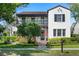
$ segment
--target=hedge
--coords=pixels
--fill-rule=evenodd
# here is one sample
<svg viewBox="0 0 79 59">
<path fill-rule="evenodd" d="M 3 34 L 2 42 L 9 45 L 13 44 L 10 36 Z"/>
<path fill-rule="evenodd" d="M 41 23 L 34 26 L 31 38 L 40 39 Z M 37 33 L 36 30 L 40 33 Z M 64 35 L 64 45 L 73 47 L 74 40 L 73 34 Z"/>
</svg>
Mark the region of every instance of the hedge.
<svg viewBox="0 0 79 59">
<path fill-rule="evenodd" d="M 8 40 L 11 40 L 12 42 L 16 41 L 16 38 L 18 37 L 14 36 L 0 36 L 0 42 L 4 42 L 3 43 Z"/>
<path fill-rule="evenodd" d="M 60 45 L 61 44 L 61 40 L 65 41 L 64 42 L 64 44 L 78 44 L 79 42 L 79 37 L 74 37 L 66 38 L 68 37 L 64 38 L 54 38 L 48 39 L 48 45 Z"/>
</svg>

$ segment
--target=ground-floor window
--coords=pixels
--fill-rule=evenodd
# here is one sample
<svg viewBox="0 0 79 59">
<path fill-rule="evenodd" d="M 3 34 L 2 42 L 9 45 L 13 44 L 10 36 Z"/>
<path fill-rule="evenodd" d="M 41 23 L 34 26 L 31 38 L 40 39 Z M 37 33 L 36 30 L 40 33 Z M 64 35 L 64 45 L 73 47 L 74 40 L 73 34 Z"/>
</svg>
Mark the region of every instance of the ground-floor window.
<svg viewBox="0 0 79 59">
<path fill-rule="evenodd" d="M 53 29 L 53 36 L 65 36 L 66 34 L 66 29 Z"/>
</svg>

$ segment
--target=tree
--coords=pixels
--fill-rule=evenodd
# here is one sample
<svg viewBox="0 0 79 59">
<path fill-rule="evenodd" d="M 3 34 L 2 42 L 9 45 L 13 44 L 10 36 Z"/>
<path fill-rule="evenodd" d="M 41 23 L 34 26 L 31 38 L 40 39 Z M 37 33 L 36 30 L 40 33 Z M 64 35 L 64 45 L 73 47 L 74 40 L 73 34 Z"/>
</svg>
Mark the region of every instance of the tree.
<svg viewBox="0 0 79 59">
<path fill-rule="evenodd" d="M 72 18 L 73 16 L 76 22 L 73 27 L 72 30 L 73 33 L 74 29 L 74 28 L 79 21 L 79 4 L 77 3 L 74 3 L 70 4 L 70 9 L 72 13 Z"/>
<path fill-rule="evenodd" d="M 0 35 L 4 30 L 5 28 L 1 25 L 0 26 Z"/>
<path fill-rule="evenodd" d="M 8 22 L 9 23 L 13 22 L 14 21 L 14 17 L 12 15 L 16 12 L 16 8 L 20 7 L 24 7 L 28 5 L 27 4 L 19 3 L 0 3 L 0 18 L 2 18 Z"/>
<path fill-rule="evenodd" d="M 19 26 L 18 27 L 18 34 L 24 36 L 28 36 L 28 42 L 31 42 L 31 39 L 37 37 L 35 36 L 40 36 L 41 34 L 41 27 L 38 25 L 34 23 L 24 24 L 26 23 L 22 24 Z"/>
<path fill-rule="evenodd" d="M 75 19 L 77 22 L 79 19 L 79 4 L 77 3 L 72 3 L 74 4 L 70 4 L 70 9 L 72 13 L 72 15 Z"/>
</svg>

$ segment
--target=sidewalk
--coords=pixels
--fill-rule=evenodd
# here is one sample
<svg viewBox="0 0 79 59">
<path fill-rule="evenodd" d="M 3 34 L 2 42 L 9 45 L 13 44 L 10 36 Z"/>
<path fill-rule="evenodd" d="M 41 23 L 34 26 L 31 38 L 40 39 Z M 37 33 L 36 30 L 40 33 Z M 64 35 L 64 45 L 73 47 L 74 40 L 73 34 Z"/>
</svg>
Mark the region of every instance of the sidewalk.
<svg viewBox="0 0 79 59">
<path fill-rule="evenodd" d="M 0 50 L 61 50 L 61 48 L 0 48 Z M 79 50 L 79 48 L 63 48 L 63 50 Z"/>
</svg>

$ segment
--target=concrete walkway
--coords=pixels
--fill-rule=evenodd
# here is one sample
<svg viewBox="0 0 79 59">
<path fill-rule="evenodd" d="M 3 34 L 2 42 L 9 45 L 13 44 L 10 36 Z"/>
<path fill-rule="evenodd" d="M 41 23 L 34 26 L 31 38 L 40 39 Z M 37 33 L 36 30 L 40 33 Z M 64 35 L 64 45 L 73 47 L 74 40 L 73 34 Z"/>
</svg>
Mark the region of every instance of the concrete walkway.
<svg viewBox="0 0 79 59">
<path fill-rule="evenodd" d="M 61 50 L 61 48 L 0 48 L 0 50 Z M 65 50 L 79 50 L 79 48 L 62 48 Z"/>
</svg>

